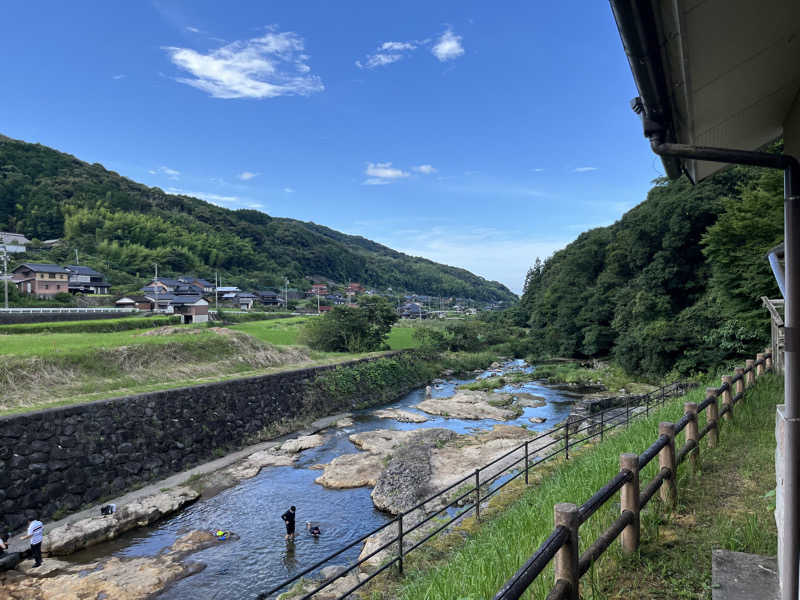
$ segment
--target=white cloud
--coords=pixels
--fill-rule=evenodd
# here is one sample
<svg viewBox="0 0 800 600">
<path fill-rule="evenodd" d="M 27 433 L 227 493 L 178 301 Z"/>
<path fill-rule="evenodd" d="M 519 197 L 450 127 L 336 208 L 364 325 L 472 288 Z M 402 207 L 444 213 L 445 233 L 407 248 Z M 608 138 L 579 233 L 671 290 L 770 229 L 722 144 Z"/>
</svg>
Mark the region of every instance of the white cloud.
<svg viewBox="0 0 800 600">
<path fill-rule="evenodd" d="M 226 99 L 239 98 L 263 99 L 287 95 L 308 95 L 324 90 L 324 86 L 319 76 L 309 75 L 310 69 L 307 63 L 309 56 L 304 53 L 304 40 L 293 32 L 278 33 L 271 31 L 260 37 L 231 43 L 204 54 L 188 48 L 164 47 L 172 62 L 179 68 L 190 73 L 193 77 L 181 77 L 176 80 L 204 91 L 213 97 Z"/>
<path fill-rule="evenodd" d="M 572 172 L 577 173 L 589 172 L 594 171 L 599 169 L 597 167 L 589 166 L 583 166 L 585 167 L 580 167 L 574 168 Z"/>
<path fill-rule="evenodd" d="M 242 201 L 242 198 L 235 196 L 228 196 L 211 193 L 192 191 L 184 190 L 179 188 L 169 187 L 166 191 L 170 193 L 194 197 L 207 201 L 214 204 L 227 203 L 237 203 Z"/>
<path fill-rule="evenodd" d="M 174 169 L 165 166 L 161 166 L 156 169 L 152 169 L 148 171 L 150 174 L 157 175 L 162 175 L 166 176 L 171 179 L 175 180 L 179 179 L 180 172 Z"/>
<path fill-rule="evenodd" d="M 294 193 L 296 190 L 290 187 L 286 187 L 282 190 L 286 193 Z"/>
<path fill-rule="evenodd" d="M 113 75 L 112 78 L 114 80 L 120 80 L 126 77 L 126 75 L 124 74 L 116 74 L 118 75 Z"/>
<path fill-rule="evenodd" d="M 416 43 L 412 42 L 385 42 L 380 46 L 380 50 L 385 51 L 390 51 L 397 52 L 402 51 L 413 50 L 417 48 Z"/>
<path fill-rule="evenodd" d="M 237 176 L 240 180 L 246 181 L 252 179 L 260 174 L 247 171 L 245 171 L 243 172 Z"/>
<path fill-rule="evenodd" d="M 362 183 L 365 185 L 380 185 L 390 183 L 401 178 L 409 177 L 410 173 L 393 167 L 391 162 L 385 162 L 383 163 L 368 163 L 365 172 L 369 178 Z"/>
<path fill-rule="evenodd" d="M 254 209 L 258 209 L 263 208 L 263 204 L 257 203 L 251 203 L 246 206 L 249 208 Z"/>
<path fill-rule="evenodd" d="M 424 164 L 420 165 L 411 167 L 413 171 L 424 174 L 432 174 L 437 172 L 436 168 L 429 164 Z"/>
<path fill-rule="evenodd" d="M 187 26 L 184 28 L 188 31 L 195 33 L 199 33 L 200 31 L 198 28 L 189 26 Z"/>
<path fill-rule="evenodd" d="M 376 177 L 394 179 L 404 177 L 408 177 L 409 173 L 391 166 L 392 162 L 386 162 L 384 163 L 368 163 L 365 173 L 368 175 Z"/>
<path fill-rule="evenodd" d="M 534 168 L 530 170 L 533 172 L 542 172 L 546 170 L 543 168 Z"/>
<path fill-rule="evenodd" d="M 444 62 L 455 59 L 464 54 L 464 49 L 461 43 L 462 37 L 455 34 L 451 29 L 447 29 L 438 39 L 435 45 L 430 50 L 439 61 Z"/>
<path fill-rule="evenodd" d="M 374 68 L 387 65 L 398 61 L 402 59 L 404 55 L 398 54 L 389 54 L 377 53 L 372 55 L 368 55 L 366 62 L 362 63 L 361 61 L 355 61 L 356 66 L 363 69 L 366 68 Z"/>
</svg>

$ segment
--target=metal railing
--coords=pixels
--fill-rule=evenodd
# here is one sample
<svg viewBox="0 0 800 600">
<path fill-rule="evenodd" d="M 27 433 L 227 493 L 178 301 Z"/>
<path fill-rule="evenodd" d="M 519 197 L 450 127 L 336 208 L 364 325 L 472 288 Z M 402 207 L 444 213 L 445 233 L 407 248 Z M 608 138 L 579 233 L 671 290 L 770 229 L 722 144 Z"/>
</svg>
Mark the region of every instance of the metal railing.
<svg viewBox="0 0 800 600">
<path fill-rule="evenodd" d="M 397 553 L 375 571 L 365 576 L 354 586 L 341 594 L 340 599 L 348 596 L 394 565 L 403 573 L 404 561 L 408 554 L 471 512 L 480 520 L 481 504 L 518 478 L 523 476 L 525 484 L 529 485 L 529 471 L 538 465 L 562 454 L 568 461 L 570 449 L 596 438 L 603 440 L 607 433 L 623 426 L 627 427 L 632 418 L 640 414 L 648 414 L 652 408 L 663 405 L 667 398 L 683 394 L 697 384 L 674 382 L 642 395 L 627 397 L 624 406 L 615 406 L 581 417 L 571 416 L 562 424 L 519 445 L 403 512 L 390 521 L 376 528 L 267 591 L 259 594 L 258 599 L 265 600 L 318 570 L 329 562 L 388 528 L 397 530 L 393 537 L 328 580 L 320 582 L 297 600 L 308 600 L 317 593 L 365 564 L 380 553 L 395 548 Z M 456 494 L 451 498 L 446 498 L 446 504 L 431 512 L 424 512 L 425 505 L 447 494 Z M 435 523 L 430 531 L 419 529 L 440 516 L 446 516 L 444 521 Z M 537 559 L 527 570 L 538 575 L 537 566 L 542 559 Z M 597 508 L 586 514 L 586 518 L 604 503 L 603 497 L 596 495 Z M 554 544 L 562 537 L 552 535 L 549 543 Z M 485 471 L 494 467 L 497 472 L 486 476 Z M 420 540 L 408 536 L 419 530 Z M 495 466 L 504 461 L 512 461 L 499 468 Z M 464 484 L 469 486 L 466 490 L 460 489 Z M 425 516 L 416 515 L 421 510 Z M 500 481 L 507 474 L 507 479 Z"/>
<path fill-rule="evenodd" d="M 699 404 L 686 402 L 684 416 L 676 423 L 659 423 L 659 438 L 640 455 L 624 454 L 620 456 L 620 471 L 608 483 L 581 506 L 567 503 L 555 505 L 555 527 L 551 534 L 528 560 L 503 586 L 495 595 L 494 600 L 518 600 L 552 560 L 555 568 L 555 582 L 546 600 L 577 600 L 579 596 L 579 580 L 621 534 L 624 553 L 636 552 L 640 541 L 639 517 L 641 512 L 658 490 L 665 504 L 674 505 L 677 495 L 676 477 L 678 466 L 688 458 L 693 465 L 697 463 L 701 440 L 708 435 L 708 447 L 716 447 L 718 440 L 720 419 L 732 420 L 735 404 L 744 399 L 746 389 L 755 384 L 755 378 L 772 369 L 772 355 L 768 351 L 757 355 L 756 360 L 746 360 L 746 367 L 736 368 L 734 376 L 724 376 L 719 388 L 707 388 L 705 400 Z M 578 555 L 579 527 L 604 504 L 614 497 L 620 491 L 620 516 L 582 554 Z M 659 460 L 659 470 L 643 491 L 639 491 L 639 472 L 657 456 Z M 685 430 L 685 444 L 675 453 L 675 436 Z M 698 414 L 706 410 L 706 426 L 698 431 Z M 718 397 L 722 397 L 722 409 L 718 405 Z"/>
</svg>

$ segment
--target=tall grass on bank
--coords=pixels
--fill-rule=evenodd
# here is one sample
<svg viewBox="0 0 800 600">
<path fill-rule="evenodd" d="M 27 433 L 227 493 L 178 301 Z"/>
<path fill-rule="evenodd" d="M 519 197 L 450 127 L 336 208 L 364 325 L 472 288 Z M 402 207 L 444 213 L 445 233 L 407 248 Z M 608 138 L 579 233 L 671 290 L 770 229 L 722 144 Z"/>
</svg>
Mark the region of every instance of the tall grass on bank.
<svg viewBox="0 0 800 600">
<path fill-rule="evenodd" d="M 560 502 L 571 502 L 580 505 L 619 471 L 619 454 L 626 452 L 641 453 L 657 438 L 657 426 L 660 421 L 676 422 L 682 415 L 684 401 L 702 402 L 703 398 L 702 386 L 685 397 L 671 400 L 663 407 L 651 412 L 649 417 L 632 422 L 629 428 L 557 465 L 536 484 L 532 485 L 515 504 L 505 510 L 502 515 L 483 525 L 464 545 L 431 569 L 417 560 L 395 595 L 404 600 L 480 600 L 493 597 L 503 584 L 536 550 L 553 529 L 553 506 Z M 776 376 L 769 375 L 760 380 L 756 388 L 748 392 L 744 405 L 748 408 L 739 411 L 734 427 L 768 436 L 774 416 L 773 407 L 780 398 L 780 382 Z M 618 517 L 618 500 L 608 502 L 580 527 L 582 552 Z M 542 574 L 530 588 L 530 598 L 544 598 L 553 584 L 552 564 Z M 731 434 L 732 427 L 725 427 L 720 435 L 721 445 L 713 453 L 729 453 L 731 460 L 747 447 L 735 448 L 737 438 Z M 658 498 L 654 498 L 643 513 L 643 530 L 647 533 L 650 524 L 659 520 L 665 509 Z M 651 462 L 641 474 L 643 486 L 656 474 L 658 460 Z M 599 561 L 622 559 L 618 543 L 613 545 Z M 679 498 L 683 479 L 689 476 L 689 466 L 685 462 L 679 469 Z M 684 440 L 680 434 L 676 446 L 682 445 Z M 701 463 L 706 449 L 703 443 Z"/>
</svg>

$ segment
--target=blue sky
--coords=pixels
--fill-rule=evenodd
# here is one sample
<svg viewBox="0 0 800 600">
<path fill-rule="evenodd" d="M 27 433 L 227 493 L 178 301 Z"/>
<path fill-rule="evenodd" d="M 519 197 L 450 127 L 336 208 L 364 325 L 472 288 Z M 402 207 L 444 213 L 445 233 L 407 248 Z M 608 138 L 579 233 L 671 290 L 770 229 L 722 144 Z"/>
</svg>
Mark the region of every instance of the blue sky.
<svg viewBox="0 0 800 600">
<path fill-rule="evenodd" d="M 404 252 L 463 267 L 520 291 L 526 270 L 537 256 L 546 257 L 590 227 L 610 224 L 644 198 L 652 179 L 663 174 L 660 162 L 650 152 L 629 102 L 636 92 L 608 3 L 579 0 L 502 2 L 224 2 L 167 0 L 152 2 L 17 2 L 5 4 L 0 22 L 0 134 L 54 147 L 164 190 L 194 195 L 229 208 L 253 207 L 273 215 L 312 221 L 375 240 Z"/>
</svg>

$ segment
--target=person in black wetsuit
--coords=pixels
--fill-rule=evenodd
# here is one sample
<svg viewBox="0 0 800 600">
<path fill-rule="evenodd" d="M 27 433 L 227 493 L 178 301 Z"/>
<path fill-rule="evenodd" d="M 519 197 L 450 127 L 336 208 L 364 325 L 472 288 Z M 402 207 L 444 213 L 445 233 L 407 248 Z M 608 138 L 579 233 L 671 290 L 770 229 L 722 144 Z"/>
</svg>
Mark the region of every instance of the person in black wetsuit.
<svg viewBox="0 0 800 600">
<path fill-rule="evenodd" d="M 281 517 L 285 523 L 286 529 L 286 533 L 285 540 L 294 540 L 295 532 L 295 517 L 296 507 L 292 505 Z"/>
<path fill-rule="evenodd" d="M 306 524 L 307 529 L 310 535 L 316 538 L 320 537 L 321 531 L 318 525 L 312 525 L 310 521 L 307 521 Z"/>
</svg>

